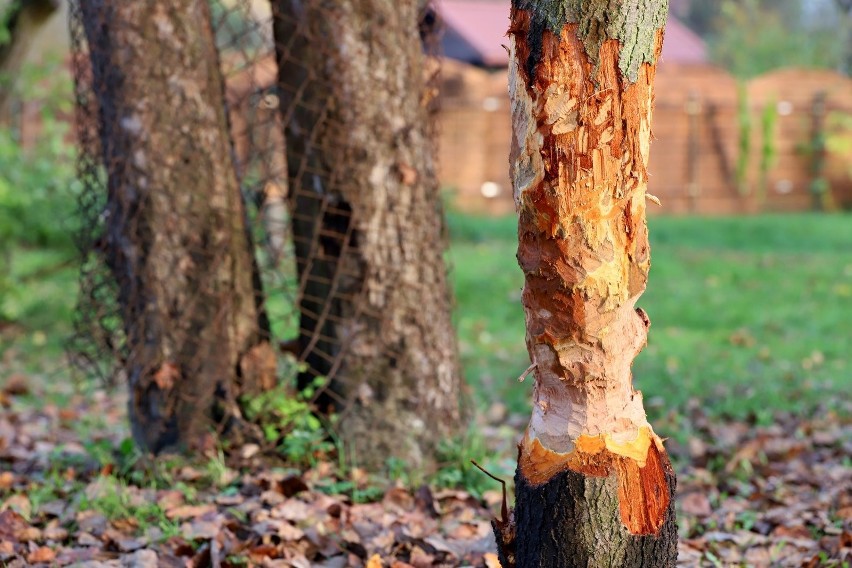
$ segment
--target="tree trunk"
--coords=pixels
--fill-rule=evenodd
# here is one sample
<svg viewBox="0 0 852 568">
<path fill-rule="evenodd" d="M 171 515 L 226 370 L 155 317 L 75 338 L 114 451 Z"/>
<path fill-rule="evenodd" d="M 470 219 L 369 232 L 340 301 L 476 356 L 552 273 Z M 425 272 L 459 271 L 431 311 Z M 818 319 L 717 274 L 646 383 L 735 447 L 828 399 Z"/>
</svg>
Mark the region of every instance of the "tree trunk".
<svg viewBox="0 0 852 568">
<path fill-rule="evenodd" d="M 20 0 L 3 5 L 0 2 L 0 28 L 4 28 L 8 35 L 7 41 L 0 43 L 0 87 L 0 125 L 10 125 L 12 116 L 12 98 L 15 91 L 14 86 L 16 78 L 20 72 L 28 51 L 37 32 L 56 12 L 59 7 L 59 0 Z"/>
<path fill-rule="evenodd" d="M 460 419 L 460 379 L 443 254 L 445 244 L 440 197 L 436 178 L 423 56 L 418 30 L 418 2 L 414 0 L 343 0 L 331 3 L 280 0 L 273 3 L 283 113 L 285 117 L 293 232 L 300 282 L 300 345 L 309 369 L 302 383 L 317 375 L 331 378 L 329 396 L 323 402 L 342 411 L 339 429 L 356 463 L 378 470 L 391 456 L 406 460 L 411 467 L 429 467 L 438 441 L 456 433 Z"/>
<path fill-rule="evenodd" d="M 503 566 L 534 567 L 674 566 L 677 552 L 674 500 L 675 477 L 661 441 L 647 422 L 640 393 L 633 390 L 630 366 L 646 341 L 649 317 L 634 304 L 645 289 L 650 262 L 645 211 L 655 61 L 660 53 L 667 10 L 667 0 L 513 0 L 509 35 L 511 43 L 510 82 L 514 134 L 510 162 L 519 221 L 518 261 L 526 277 L 522 300 L 526 314 L 527 344 L 536 377 L 532 418 L 519 449 L 514 520 L 495 523 Z"/>
<path fill-rule="evenodd" d="M 154 452 L 198 447 L 213 424 L 239 424 L 238 397 L 272 386 L 275 376 L 275 356 L 267 341 L 268 332 L 254 276 L 254 261 L 234 166 L 223 100 L 223 87 L 206 0 L 143 2 L 84 0 L 80 4 L 92 62 L 94 90 L 98 101 L 102 152 L 108 178 L 108 198 L 102 247 L 117 285 L 129 353 L 124 364 L 130 388 L 129 412 L 134 436 L 143 447 Z"/>
</svg>

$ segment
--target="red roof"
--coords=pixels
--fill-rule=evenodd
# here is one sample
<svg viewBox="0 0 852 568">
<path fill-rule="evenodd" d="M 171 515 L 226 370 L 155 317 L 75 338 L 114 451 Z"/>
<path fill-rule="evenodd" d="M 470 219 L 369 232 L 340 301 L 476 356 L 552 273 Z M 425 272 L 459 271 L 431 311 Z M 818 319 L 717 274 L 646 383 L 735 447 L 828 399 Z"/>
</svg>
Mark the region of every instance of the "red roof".
<svg viewBox="0 0 852 568">
<path fill-rule="evenodd" d="M 667 22 L 661 58 L 661 63 L 692 64 L 705 64 L 709 63 L 706 44 L 699 36 L 676 18 L 670 15 Z"/>
<path fill-rule="evenodd" d="M 445 56 L 487 67 L 504 67 L 508 65 L 508 52 L 501 46 L 509 44 L 506 35 L 509 24 L 509 1 L 457 0 L 436 0 L 437 10 L 445 25 L 445 34 L 442 42 Z M 675 18 L 670 16 L 667 25 L 661 62 L 665 63 L 700 64 L 708 62 L 706 45 L 702 39 Z"/>
</svg>

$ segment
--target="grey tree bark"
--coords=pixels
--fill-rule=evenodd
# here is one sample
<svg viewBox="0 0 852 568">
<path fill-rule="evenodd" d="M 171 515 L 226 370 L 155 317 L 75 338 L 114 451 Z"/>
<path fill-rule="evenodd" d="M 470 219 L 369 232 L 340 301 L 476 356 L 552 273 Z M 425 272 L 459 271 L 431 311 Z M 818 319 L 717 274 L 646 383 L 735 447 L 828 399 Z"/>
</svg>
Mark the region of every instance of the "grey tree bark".
<svg viewBox="0 0 852 568">
<path fill-rule="evenodd" d="M 429 117 L 430 93 L 427 88 L 424 57 L 418 29 L 419 0 L 342 0 L 335 2 L 303 2 L 280 0 L 273 2 L 276 39 L 293 216 L 292 225 L 302 292 L 300 299 L 300 348 L 311 369 L 303 382 L 318 374 L 332 379 L 330 394 L 322 403 L 342 411 L 339 429 L 355 461 L 376 471 L 391 457 L 403 459 L 411 466 L 428 468 L 434 461 L 437 442 L 459 432 L 461 383 L 443 254 L 445 242 Z"/>
<path fill-rule="evenodd" d="M 256 286 L 252 248 L 245 221 L 223 102 L 223 87 L 206 0 L 162 0 L 154 2 L 127 2 L 115 0 L 85 0 L 80 3 L 91 56 L 94 88 L 98 106 L 103 160 L 108 178 L 108 197 L 102 246 L 109 267 L 120 288 L 121 313 L 129 350 L 124 366 L 130 386 L 129 411 L 134 437 L 144 448 L 154 452 L 200 446 L 214 425 L 230 427 L 242 424 L 238 398 L 271 386 L 275 376 L 275 355 L 268 342 L 268 328 Z"/>
</svg>

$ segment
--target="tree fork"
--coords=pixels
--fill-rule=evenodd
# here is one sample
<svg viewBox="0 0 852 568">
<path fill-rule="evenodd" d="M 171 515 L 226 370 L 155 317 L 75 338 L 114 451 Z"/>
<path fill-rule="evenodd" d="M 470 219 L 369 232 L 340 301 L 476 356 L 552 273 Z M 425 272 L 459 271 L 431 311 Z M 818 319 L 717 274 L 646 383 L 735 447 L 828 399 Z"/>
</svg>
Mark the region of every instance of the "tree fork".
<svg viewBox="0 0 852 568">
<path fill-rule="evenodd" d="M 513 0 L 510 30 L 510 90 L 514 133 L 510 161 L 519 225 L 518 261 L 526 277 L 522 299 L 526 317 L 527 347 L 534 366 L 535 385 L 533 415 L 519 448 L 514 519 L 494 524 L 503 567 L 674 566 L 678 550 L 674 508 L 675 477 L 661 440 L 647 422 L 640 392 L 632 390 L 631 364 L 646 342 L 649 318 L 636 304 L 646 285 L 650 261 L 645 212 L 653 85 L 668 7 L 666 0 Z"/>
</svg>

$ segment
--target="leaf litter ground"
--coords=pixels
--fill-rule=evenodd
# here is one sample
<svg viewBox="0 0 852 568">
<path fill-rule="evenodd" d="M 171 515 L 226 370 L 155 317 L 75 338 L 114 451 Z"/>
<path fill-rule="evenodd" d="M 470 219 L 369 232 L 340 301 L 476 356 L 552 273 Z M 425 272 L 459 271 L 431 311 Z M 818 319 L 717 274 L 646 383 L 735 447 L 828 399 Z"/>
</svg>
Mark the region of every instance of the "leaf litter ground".
<svg viewBox="0 0 852 568">
<path fill-rule="evenodd" d="M 343 480 L 335 464 L 320 460 L 304 471 L 274 467 L 256 448 L 247 447 L 231 462 L 215 454 L 204 461 L 135 458 L 127 439 L 123 400 L 100 391 L 89 397 L 74 395 L 62 404 L 35 404 L 44 393 L 30 393 L 23 377 L 10 377 L 0 397 L 0 566 L 163 567 L 310 566 L 349 567 L 499 566 L 489 520 L 500 510 L 500 491 L 487 491 L 478 498 L 462 489 L 412 488 L 373 478 L 353 469 Z M 812 419 L 784 415 L 765 427 L 710 418 L 696 409 L 689 418 L 678 418 L 691 432 L 685 443 L 667 442 L 678 470 L 678 508 L 681 533 L 679 566 L 849 566 L 852 554 L 852 417 L 828 413 Z M 524 419 L 487 411 L 481 419 L 489 451 L 510 461 Z"/>
</svg>

